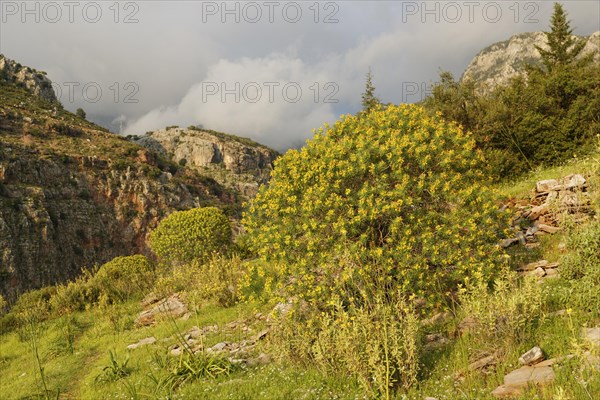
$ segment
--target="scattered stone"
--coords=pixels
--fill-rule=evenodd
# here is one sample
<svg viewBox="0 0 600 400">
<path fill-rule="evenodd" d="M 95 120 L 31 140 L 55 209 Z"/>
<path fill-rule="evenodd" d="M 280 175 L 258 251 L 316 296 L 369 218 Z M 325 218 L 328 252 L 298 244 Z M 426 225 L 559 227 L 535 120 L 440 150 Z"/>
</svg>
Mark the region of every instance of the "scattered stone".
<svg viewBox="0 0 600 400">
<path fill-rule="evenodd" d="M 566 355 L 568 356 L 552 358 L 547 360 L 542 361 L 536 364 L 535 367 L 542 367 L 551 366 L 555 364 L 558 364 L 566 360 L 570 359 L 574 357 L 574 355 Z"/>
<path fill-rule="evenodd" d="M 449 339 L 443 335 L 439 333 L 432 333 L 434 334 L 429 334 L 425 336 L 425 340 L 426 344 L 425 343 L 424 348 L 427 350 L 432 350 L 437 349 L 446 345 L 449 341 Z"/>
<path fill-rule="evenodd" d="M 539 261 L 530 263 L 523 266 L 518 269 L 521 271 L 531 271 L 536 270 L 536 269 L 541 267 L 542 268 L 546 267 L 548 265 L 548 261 L 546 260 L 541 260 Z"/>
<path fill-rule="evenodd" d="M 291 301 L 289 301 L 285 303 L 278 303 L 273 309 L 269 315 L 266 319 L 267 323 L 272 322 L 274 318 L 280 318 L 284 316 L 291 311 L 293 304 Z"/>
<path fill-rule="evenodd" d="M 155 303 L 161 299 L 153 292 L 151 292 L 142 300 L 141 305 L 145 308 Z"/>
<path fill-rule="evenodd" d="M 504 378 L 504 384 L 508 386 L 519 386 L 524 387 L 530 384 L 542 384 L 551 382 L 555 377 L 554 371 L 551 367 L 547 366 L 538 367 L 534 366 L 524 366 L 508 374 Z"/>
<path fill-rule="evenodd" d="M 539 224 L 539 231 L 551 234 L 555 233 L 560 230 L 560 228 L 544 224 Z"/>
<path fill-rule="evenodd" d="M 128 349 L 135 349 L 142 346 L 146 345 L 153 344 L 157 341 L 155 337 L 149 337 L 142 339 L 136 343 L 128 345 L 127 348 Z"/>
<path fill-rule="evenodd" d="M 537 346 L 536 346 L 531 349 L 522 355 L 518 360 L 520 364 L 525 365 L 533 365 L 543 361 L 545 357 L 542 350 Z"/>
<path fill-rule="evenodd" d="M 500 246 L 503 248 L 507 248 L 514 244 L 519 243 L 519 239 L 517 238 L 506 238 L 508 239 L 504 239 L 500 242 Z"/>
<path fill-rule="evenodd" d="M 535 384 L 542 385 L 549 383 L 555 379 L 555 375 L 552 367 L 548 366 L 536 367 L 538 366 L 524 366 L 508 374 L 504 378 L 504 384 L 495 389 L 492 393 L 493 396 L 500 398 L 514 397 L 520 395 L 527 386 Z"/>
<path fill-rule="evenodd" d="M 265 329 L 259 332 L 258 332 L 254 338 L 255 341 L 258 341 L 263 339 L 269 333 L 269 329 Z"/>
<path fill-rule="evenodd" d="M 559 186 L 559 184 L 558 180 L 554 179 L 550 179 L 548 180 L 543 180 L 536 183 L 536 192 L 539 193 L 547 193 L 551 191 L 556 190 L 555 188 Z"/>
<path fill-rule="evenodd" d="M 539 267 L 530 273 L 531 275 L 536 276 L 540 278 L 544 277 L 546 275 L 546 271 L 543 268 Z"/>
<path fill-rule="evenodd" d="M 247 365 L 252 366 L 266 365 L 267 364 L 271 362 L 272 358 L 270 355 L 264 353 L 260 353 L 257 357 L 249 359 L 247 362 Z"/>
<path fill-rule="evenodd" d="M 542 216 L 549 213 L 550 209 L 549 205 L 547 204 L 541 204 L 543 205 L 536 206 L 532 208 L 529 212 L 528 217 L 531 220 L 536 220 L 540 218 Z"/>
<path fill-rule="evenodd" d="M 589 351 L 586 351 L 584 354 L 585 359 L 584 360 L 585 363 L 591 367 L 596 369 L 600 371 L 600 356 L 594 355 Z"/>
<path fill-rule="evenodd" d="M 209 350 L 213 352 L 218 352 L 222 351 L 230 345 L 230 343 L 228 342 L 220 342 L 211 347 L 207 349 L 207 351 Z"/>
<path fill-rule="evenodd" d="M 135 322 L 139 326 L 145 326 L 150 325 L 156 322 L 156 317 L 159 315 L 177 318 L 181 317 L 187 313 L 188 311 L 187 305 L 181 301 L 178 294 L 175 294 L 167 298 L 158 301 L 155 306 L 148 310 L 141 312 Z"/>
<path fill-rule="evenodd" d="M 599 347 L 600 345 L 600 327 L 593 327 L 591 328 L 582 328 L 581 334 L 583 338 L 589 341 L 595 346 Z"/>
<path fill-rule="evenodd" d="M 424 326 L 429 326 L 434 325 L 445 322 L 452 315 L 448 312 L 440 312 L 427 319 L 422 320 L 421 323 Z"/>
<path fill-rule="evenodd" d="M 485 369 L 491 366 L 496 364 L 498 360 L 496 354 L 492 354 L 484 357 L 476 361 L 469 364 L 468 369 L 469 371 L 481 370 Z"/>
<path fill-rule="evenodd" d="M 545 270 L 546 276 L 545 274 L 544 278 L 555 278 L 559 276 L 559 274 L 557 270 L 555 269 L 547 269 Z"/>
</svg>

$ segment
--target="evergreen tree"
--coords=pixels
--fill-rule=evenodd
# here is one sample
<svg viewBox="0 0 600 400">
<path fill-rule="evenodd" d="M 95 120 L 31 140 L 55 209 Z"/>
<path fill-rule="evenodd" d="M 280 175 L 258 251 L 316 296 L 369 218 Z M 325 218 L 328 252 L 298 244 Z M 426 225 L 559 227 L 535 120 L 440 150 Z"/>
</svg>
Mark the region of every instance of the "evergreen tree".
<svg viewBox="0 0 600 400">
<path fill-rule="evenodd" d="M 84 119 L 86 119 L 86 113 L 82 108 L 78 108 L 76 111 L 76 115 L 81 118 Z"/>
<path fill-rule="evenodd" d="M 538 46 L 536 48 L 542 57 L 542 61 L 548 73 L 557 67 L 569 65 L 574 63 L 577 57 L 581 52 L 585 45 L 585 41 L 574 38 L 572 34 L 574 30 L 570 27 L 570 23 L 567 19 L 567 15 L 560 3 L 554 3 L 554 12 L 551 19 L 550 32 L 545 32 L 548 48 L 550 49 L 546 50 Z"/>
<path fill-rule="evenodd" d="M 363 111 L 367 112 L 374 108 L 376 105 L 380 104 L 380 100 L 375 96 L 375 87 L 372 81 L 372 74 L 370 68 L 366 76 L 366 80 L 365 91 L 362 95 L 362 101 Z"/>
</svg>

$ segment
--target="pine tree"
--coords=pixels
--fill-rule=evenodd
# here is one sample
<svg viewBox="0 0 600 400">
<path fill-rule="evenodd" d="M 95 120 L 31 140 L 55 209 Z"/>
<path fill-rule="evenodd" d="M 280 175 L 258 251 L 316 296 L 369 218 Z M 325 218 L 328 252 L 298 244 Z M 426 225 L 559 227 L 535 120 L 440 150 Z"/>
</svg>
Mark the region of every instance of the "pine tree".
<svg viewBox="0 0 600 400">
<path fill-rule="evenodd" d="M 78 108 L 76 111 L 76 115 L 81 118 L 84 119 L 86 119 L 86 113 L 82 108 Z"/>
<path fill-rule="evenodd" d="M 380 100 L 375 96 L 375 87 L 372 81 L 372 74 L 370 68 L 366 76 L 366 80 L 365 91 L 362 95 L 362 103 L 363 111 L 367 112 L 374 108 L 376 105 L 380 104 Z"/>
<path fill-rule="evenodd" d="M 542 58 L 542 61 L 547 71 L 552 71 L 555 67 L 568 65 L 574 63 L 577 57 L 581 52 L 585 45 L 585 41 L 573 38 L 573 30 L 570 26 L 570 21 L 567 20 L 567 15 L 560 3 L 554 3 L 554 11 L 551 19 L 550 32 L 544 32 L 547 40 L 548 50 L 535 46 Z"/>
</svg>

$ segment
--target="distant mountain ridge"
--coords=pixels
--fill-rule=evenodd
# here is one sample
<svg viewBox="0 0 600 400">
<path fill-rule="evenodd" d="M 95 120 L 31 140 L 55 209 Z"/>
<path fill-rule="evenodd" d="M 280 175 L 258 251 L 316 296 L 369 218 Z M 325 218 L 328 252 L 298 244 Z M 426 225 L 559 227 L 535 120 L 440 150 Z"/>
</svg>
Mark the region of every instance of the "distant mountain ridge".
<svg viewBox="0 0 600 400">
<path fill-rule="evenodd" d="M 505 85 L 514 77 L 524 73 L 526 63 L 537 64 L 541 63 L 541 57 L 535 47 L 547 48 L 545 32 L 532 32 L 514 35 L 507 40 L 493 44 L 480 51 L 469 64 L 462 76 L 461 80 L 472 80 L 483 85 L 484 91 L 488 91 L 500 85 Z M 595 62 L 600 62 L 600 30 L 589 36 L 579 38 L 587 41 L 581 56 L 593 53 Z"/>
<path fill-rule="evenodd" d="M 244 198 L 249 198 L 255 196 L 259 186 L 267 182 L 273 167 L 274 160 L 278 157 L 279 153 L 272 149 L 248 139 L 194 127 L 185 129 L 177 127 L 169 127 L 164 129 L 150 132 L 145 136 L 135 139 L 136 143 L 153 150 L 179 164 L 184 164 L 197 170 L 202 174 L 209 176 L 224 186 L 234 189 Z"/>
</svg>

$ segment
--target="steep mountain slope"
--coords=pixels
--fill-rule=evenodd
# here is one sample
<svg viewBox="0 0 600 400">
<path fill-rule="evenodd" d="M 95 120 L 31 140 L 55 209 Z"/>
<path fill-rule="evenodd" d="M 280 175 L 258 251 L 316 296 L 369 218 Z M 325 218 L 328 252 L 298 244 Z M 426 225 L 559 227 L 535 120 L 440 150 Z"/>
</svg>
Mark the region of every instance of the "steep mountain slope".
<svg viewBox="0 0 600 400">
<path fill-rule="evenodd" d="M 173 211 L 210 204 L 226 207 L 234 206 L 235 196 L 213 180 L 181 166 L 166 161 L 151 151 L 108 132 L 68 112 L 46 92 L 37 91 L 38 85 L 25 85 L 14 79 L 0 79 L 0 292 L 11 297 L 24 290 L 66 280 L 78 274 L 81 268 L 105 262 L 118 255 L 145 252 L 144 238 L 161 218 Z"/>
<path fill-rule="evenodd" d="M 168 128 L 148 133 L 147 135 L 136 140 L 137 143 L 149 148 L 179 164 L 184 164 L 195 168 L 203 174 L 210 176 L 223 185 L 234 189 L 244 197 L 253 197 L 257 192 L 259 185 L 267 181 L 272 170 L 274 161 L 278 154 L 275 150 L 259 144 L 248 139 L 193 127 L 186 129 L 175 127 Z"/>
<path fill-rule="evenodd" d="M 493 44 L 484 49 L 470 62 L 461 79 L 469 79 L 483 84 L 488 91 L 499 85 L 506 84 L 511 78 L 523 73 L 525 65 L 529 63 L 533 64 L 540 63 L 541 59 L 535 45 L 546 48 L 546 37 L 543 32 L 533 32 L 514 35 L 508 40 Z M 600 63 L 600 30 L 587 37 L 581 37 L 586 40 L 586 45 L 581 55 L 595 53 L 594 60 Z"/>
</svg>

